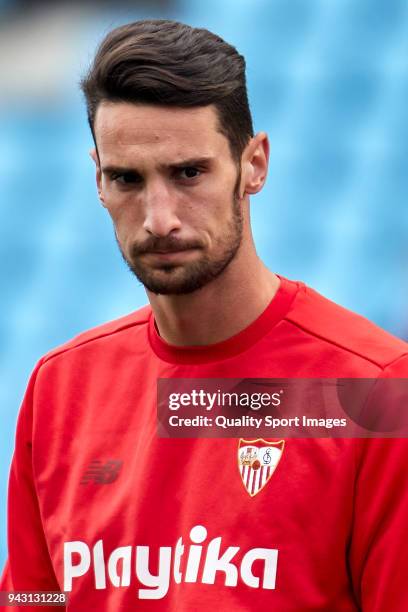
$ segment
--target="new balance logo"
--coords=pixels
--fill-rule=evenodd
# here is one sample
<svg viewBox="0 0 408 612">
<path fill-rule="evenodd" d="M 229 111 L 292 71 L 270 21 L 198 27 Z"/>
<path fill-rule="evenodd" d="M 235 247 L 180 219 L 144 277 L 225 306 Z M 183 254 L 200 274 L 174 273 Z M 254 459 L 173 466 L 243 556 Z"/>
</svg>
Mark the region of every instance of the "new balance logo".
<svg viewBox="0 0 408 612">
<path fill-rule="evenodd" d="M 91 483 L 100 484 L 110 484 L 117 480 L 118 477 L 123 464 L 123 460 L 109 460 L 104 463 L 99 460 L 92 460 L 82 478 L 80 484 L 87 484 Z"/>
</svg>

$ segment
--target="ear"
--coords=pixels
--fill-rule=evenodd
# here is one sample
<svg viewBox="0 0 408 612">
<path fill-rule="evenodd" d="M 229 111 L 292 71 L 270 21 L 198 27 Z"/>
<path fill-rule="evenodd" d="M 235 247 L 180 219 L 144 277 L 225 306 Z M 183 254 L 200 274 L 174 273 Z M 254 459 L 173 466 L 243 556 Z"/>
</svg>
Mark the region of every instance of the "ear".
<svg viewBox="0 0 408 612">
<path fill-rule="evenodd" d="M 247 194 L 255 194 L 261 190 L 265 183 L 267 174 L 269 157 L 269 142 L 266 133 L 260 132 L 250 140 L 242 155 L 242 173 L 241 192 L 243 197 Z"/>
<path fill-rule="evenodd" d="M 95 147 L 89 151 L 90 156 L 94 162 L 95 163 L 96 173 L 96 182 L 98 194 L 99 198 L 103 205 L 104 205 L 104 199 L 102 193 L 102 175 L 100 165 L 99 157 Z"/>
</svg>

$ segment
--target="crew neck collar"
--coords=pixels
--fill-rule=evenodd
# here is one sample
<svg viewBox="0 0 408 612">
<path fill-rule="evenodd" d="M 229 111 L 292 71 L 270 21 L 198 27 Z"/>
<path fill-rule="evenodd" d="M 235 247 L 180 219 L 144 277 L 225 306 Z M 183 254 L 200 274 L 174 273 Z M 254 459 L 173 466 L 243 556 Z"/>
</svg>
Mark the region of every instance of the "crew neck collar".
<svg viewBox="0 0 408 612">
<path fill-rule="evenodd" d="M 221 342 L 205 345 L 178 346 L 170 344 L 160 337 L 155 325 L 153 310 L 149 318 L 148 332 L 150 345 L 159 358 L 168 362 L 180 364 L 193 364 L 218 361 L 232 357 L 250 348 L 275 326 L 287 313 L 299 288 L 299 284 L 278 275 L 281 282 L 276 293 L 264 311 L 248 326 L 233 336 Z"/>
</svg>

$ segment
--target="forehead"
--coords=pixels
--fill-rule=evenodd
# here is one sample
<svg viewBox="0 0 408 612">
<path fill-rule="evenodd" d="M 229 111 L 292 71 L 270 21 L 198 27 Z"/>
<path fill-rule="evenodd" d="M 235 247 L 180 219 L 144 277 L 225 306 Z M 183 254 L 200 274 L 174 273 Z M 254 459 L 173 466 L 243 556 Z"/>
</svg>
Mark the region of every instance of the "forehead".
<svg viewBox="0 0 408 612">
<path fill-rule="evenodd" d="M 99 105 L 96 113 L 94 129 L 99 151 L 112 152 L 116 150 L 137 152 L 139 150 L 145 154 L 149 149 L 158 153 L 167 151 L 174 155 L 178 150 L 182 155 L 199 153 L 204 154 L 225 153 L 228 149 L 228 142 L 225 136 L 220 132 L 217 114 L 214 105 L 196 108 L 163 107 L 159 106 L 118 102 L 104 102 Z"/>
</svg>

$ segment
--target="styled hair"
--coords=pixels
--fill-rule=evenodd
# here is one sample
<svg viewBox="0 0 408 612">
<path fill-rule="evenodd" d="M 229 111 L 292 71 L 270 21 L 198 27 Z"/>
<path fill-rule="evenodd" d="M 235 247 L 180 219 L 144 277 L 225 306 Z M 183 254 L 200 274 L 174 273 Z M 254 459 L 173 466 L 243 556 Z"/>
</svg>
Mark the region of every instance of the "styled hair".
<svg viewBox="0 0 408 612">
<path fill-rule="evenodd" d="M 214 105 L 218 116 L 219 130 L 228 139 L 232 156 L 238 161 L 253 132 L 253 128 L 246 87 L 245 72 L 245 60 L 234 47 L 206 29 L 194 28 L 178 22 L 166 20 L 142 20 L 121 26 L 109 32 L 100 45 L 90 68 L 80 84 L 86 100 L 89 125 L 95 140 L 94 124 L 97 108 L 102 101 L 140 103 L 188 108 Z"/>
</svg>

